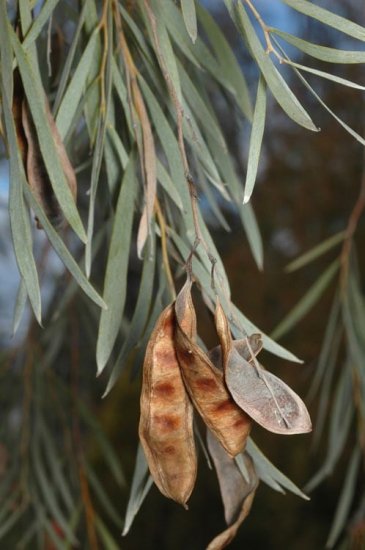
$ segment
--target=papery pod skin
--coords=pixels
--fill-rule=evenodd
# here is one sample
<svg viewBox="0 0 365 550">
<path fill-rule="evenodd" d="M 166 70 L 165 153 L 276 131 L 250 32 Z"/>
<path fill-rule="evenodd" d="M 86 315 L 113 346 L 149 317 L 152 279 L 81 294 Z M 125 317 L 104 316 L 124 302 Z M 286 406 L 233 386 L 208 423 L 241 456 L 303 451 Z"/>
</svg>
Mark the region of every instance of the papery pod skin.
<svg viewBox="0 0 365 550">
<path fill-rule="evenodd" d="M 247 361 L 252 362 L 253 360 L 251 353 L 247 345 L 247 339 L 254 355 L 257 356 L 262 349 L 263 345 L 262 341 L 261 334 L 256 333 L 244 338 L 232 341 L 232 344 L 239 354 Z M 222 349 L 220 345 L 213 348 L 208 352 L 208 356 L 210 360 L 214 365 L 222 370 L 223 368 Z"/>
<path fill-rule="evenodd" d="M 221 342 L 223 362 L 223 369 L 225 381 L 232 397 L 239 407 L 247 413 L 257 423 L 269 431 L 280 434 L 289 435 L 309 432 L 312 428 L 310 417 L 304 402 L 295 392 L 280 379 L 263 368 L 257 361 L 253 365 L 249 362 L 238 352 L 231 337 L 227 318 L 218 299 L 215 314 L 216 327 Z"/>
<path fill-rule="evenodd" d="M 147 348 L 143 368 L 143 378 L 140 403 L 141 410 L 139 428 L 139 435 L 153 479 L 159 489 L 164 495 L 185 506 L 194 487 L 197 470 L 197 463 L 193 427 L 193 407 L 186 392 L 174 347 L 174 338 L 175 315 L 173 305 L 169 305 L 161 314 L 152 333 Z"/>
<path fill-rule="evenodd" d="M 177 355 L 186 387 L 195 406 L 205 423 L 221 443 L 230 456 L 234 456 L 244 449 L 246 441 L 251 429 L 251 420 L 235 403 L 231 397 L 225 385 L 222 372 L 213 365 L 207 356 L 186 332 L 182 325 L 186 310 L 192 306 L 190 290 L 186 289 L 184 293 L 180 293 L 176 300 L 175 308 L 177 320 L 175 338 Z"/>
<path fill-rule="evenodd" d="M 213 539 L 208 546 L 206 550 L 220 550 L 226 547 L 234 538 L 240 526 L 249 514 L 259 482 L 252 459 L 245 451 L 242 457 L 245 464 L 248 476 L 247 481 L 243 476 L 234 460 L 228 456 L 222 447 L 212 434 L 208 430 L 207 435 L 207 445 L 216 470 L 224 508 L 226 522 L 229 527 Z"/>
</svg>

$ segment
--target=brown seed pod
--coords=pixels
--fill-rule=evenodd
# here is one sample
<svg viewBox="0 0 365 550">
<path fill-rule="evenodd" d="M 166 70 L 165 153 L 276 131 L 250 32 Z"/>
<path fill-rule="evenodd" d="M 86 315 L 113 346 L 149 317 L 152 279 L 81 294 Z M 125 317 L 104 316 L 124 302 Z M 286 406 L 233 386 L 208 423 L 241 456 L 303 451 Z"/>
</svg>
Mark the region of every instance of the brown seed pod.
<svg viewBox="0 0 365 550">
<path fill-rule="evenodd" d="M 16 128 L 17 139 L 27 178 L 28 183 L 37 201 L 42 207 L 53 226 L 59 229 L 64 225 L 65 219 L 60 208 L 52 187 L 43 159 L 34 125 L 25 96 L 23 86 L 18 71 L 16 71 L 14 79 L 14 93 L 12 109 Z M 45 108 L 46 114 L 51 130 L 55 146 L 68 184 L 72 193 L 73 198 L 76 202 L 77 186 L 76 177 L 61 138 L 50 110 L 47 97 L 44 95 Z M 36 217 L 37 226 L 40 230 L 42 227 Z"/>
<path fill-rule="evenodd" d="M 141 410 L 139 428 L 139 435 L 144 450 L 151 474 L 157 486 L 164 495 L 185 506 L 195 484 L 197 468 L 197 462 L 193 429 L 193 410 L 192 405 L 186 392 L 174 347 L 174 333 L 175 317 L 173 305 L 169 305 L 161 314 L 153 331 L 147 347 L 143 368 L 143 378 L 140 404 Z"/>
<path fill-rule="evenodd" d="M 226 383 L 230 393 L 237 404 L 255 421 L 263 427 L 272 432 L 287 435 L 310 432 L 312 428 L 310 417 L 305 404 L 297 394 L 281 380 L 258 364 L 252 365 L 237 350 L 231 338 L 228 322 L 224 312 L 218 301 L 215 314 L 217 330 L 221 341 L 223 360 L 223 368 Z"/>
<path fill-rule="evenodd" d="M 243 449 L 251 428 L 251 420 L 235 403 L 231 397 L 225 385 L 222 372 L 213 365 L 207 356 L 184 329 L 183 322 L 186 316 L 186 312 L 193 309 L 191 297 L 191 282 L 186 284 L 176 299 L 175 308 L 177 323 L 175 337 L 176 351 L 186 388 L 195 406 L 205 423 L 221 443 L 230 456 L 235 456 Z"/>
</svg>

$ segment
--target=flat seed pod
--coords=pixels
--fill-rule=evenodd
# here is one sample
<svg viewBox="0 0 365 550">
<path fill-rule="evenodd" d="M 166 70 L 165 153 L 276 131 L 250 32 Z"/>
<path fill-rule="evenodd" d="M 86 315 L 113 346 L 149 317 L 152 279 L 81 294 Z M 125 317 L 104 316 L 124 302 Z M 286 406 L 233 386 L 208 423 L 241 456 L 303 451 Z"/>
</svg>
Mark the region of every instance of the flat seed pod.
<svg viewBox="0 0 365 550">
<path fill-rule="evenodd" d="M 144 450 L 151 474 L 160 491 L 166 496 L 185 506 L 195 484 L 197 468 L 197 462 L 193 430 L 193 408 L 185 389 L 174 347 L 174 333 L 175 317 L 173 305 L 169 305 L 161 314 L 153 331 L 147 347 L 143 368 L 143 378 L 140 403 L 141 410 L 139 428 L 139 435 Z"/>
<path fill-rule="evenodd" d="M 229 354 L 225 371 L 225 379 L 230 392 L 237 404 L 259 424 L 263 427 L 272 432 L 287 435 L 310 432 L 312 428 L 310 417 L 305 404 L 297 394 L 279 378 L 267 371 L 260 365 L 254 366 L 241 357 L 233 347 Z"/>
<path fill-rule="evenodd" d="M 247 344 L 247 339 L 254 355 L 256 357 L 261 350 L 263 345 L 261 335 L 259 334 L 253 334 L 248 337 L 243 339 L 233 340 L 232 344 L 241 356 L 247 361 L 252 362 L 252 357 L 251 352 Z M 220 345 L 213 348 L 208 352 L 208 356 L 210 360 L 214 365 L 222 370 L 223 369 L 222 358 L 222 349 Z"/>
<path fill-rule="evenodd" d="M 271 432 L 288 435 L 309 432 L 312 428 L 310 417 L 305 405 L 299 396 L 280 379 L 266 370 L 256 362 L 254 366 L 241 355 L 233 344 L 227 319 L 223 309 L 217 299 L 215 315 L 215 321 L 217 330 L 221 343 L 223 359 L 225 380 L 230 393 L 237 404 L 256 422 Z"/>
<path fill-rule="evenodd" d="M 243 449 L 251 428 L 251 420 L 235 403 L 231 397 L 225 385 L 222 372 L 213 365 L 207 356 L 184 329 L 184 320 L 187 312 L 193 307 L 189 285 L 185 285 L 176 300 L 175 309 L 177 322 L 175 336 L 176 351 L 185 385 L 194 405 L 204 421 L 226 450 L 230 456 L 235 456 Z"/>
<path fill-rule="evenodd" d="M 234 538 L 240 526 L 249 513 L 259 481 L 252 460 L 247 453 L 242 454 L 248 474 L 248 480 L 245 480 L 236 463 L 233 459 L 229 457 L 223 448 L 213 435 L 208 430 L 207 435 L 207 441 L 208 449 L 213 461 L 216 470 L 223 503 L 226 523 L 229 527 L 212 540 L 206 550 L 219 550 L 227 546 Z"/>
</svg>

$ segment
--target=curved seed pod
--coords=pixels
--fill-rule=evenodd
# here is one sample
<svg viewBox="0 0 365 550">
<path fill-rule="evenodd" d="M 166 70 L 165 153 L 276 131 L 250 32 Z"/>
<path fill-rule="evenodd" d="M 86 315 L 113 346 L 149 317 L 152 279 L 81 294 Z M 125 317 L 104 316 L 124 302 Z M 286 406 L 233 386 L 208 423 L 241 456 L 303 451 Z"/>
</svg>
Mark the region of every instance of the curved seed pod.
<svg viewBox="0 0 365 550">
<path fill-rule="evenodd" d="M 251 335 L 246 338 L 235 340 L 233 340 L 232 344 L 241 356 L 247 361 L 252 362 L 252 355 L 250 350 L 247 344 L 247 339 L 252 351 L 255 357 L 260 352 L 263 346 L 261 335 L 257 333 Z M 222 370 L 223 369 L 222 358 L 222 349 L 220 345 L 213 348 L 208 352 L 208 356 L 210 360 L 214 365 Z"/>
<path fill-rule="evenodd" d="M 214 538 L 208 546 L 207 550 L 219 550 L 227 546 L 234 538 L 240 526 L 249 513 L 259 481 L 252 460 L 246 452 L 242 455 L 248 476 L 247 481 L 243 476 L 238 467 L 235 460 L 229 457 L 223 448 L 213 435 L 208 430 L 207 435 L 207 445 L 216 470 L 222 499 L 223 503 L 226 523 L 230 526 L 224 531 Z"/>
<path fill-rule="evenodd" d="M 40 149 L 36 132 L 30 112 L 25 97 L 23 86 L 18 71 L 15 73 L 14 84 L 13 113 L 16 127 L 18 145 L 24 165 L 28 183 L 37 201 L 42 207 L 53 226 L 59 229 L 64 225 L 65 221 L 52 187 L 43 159 Z M 56 149 L 68 184 L 72 193 L 74 199 L 76 202 L 77 186 L 76 177 L 72 166 L 50 110 L 47 97 L 44 95 L 45 108 L 46 114 L 51 130 Z M 36 217 L 37 226 L 40 230 L 42 227 Z"/>
<path fill-rule="evenodd" d="M 312 428 L 310 417 L 305 404 L 297 394 L 281 380 L 258 364 L 252 365 L 240 354 L 232 343 L 228 322 L 221 305 L 217 302 L 215 315 L 217 330 L 221 341 L 225 380 L 230 393 L 237 404 L 256 422 L 271 432 L 288 435 L 309 432 Z"/>
<path fill-rule="evenodd" d="M 176 351 L 186 388 L 195 406 L 205 423 L 221 443 L 230 456 L 235 456 L 243 449 L 251 428 L 251 420 L 235 403 L 228 392 L 224 382 L 222 372 L 212 364 L 207 356 L 193 340 L 191 336 L 184 329 L 184 318 L 192 306 L 190 288 L 184 287 L 184 291 L 180 292 L 176 300 L 175 308 L 177 320 L 175 338 Z"/>
<path fill-rule="evenodd" d="M 185 389 L 175 351 L 173 337 L 174 333 L 175 317 L 173 305 L 169 305 L 161 314 L 153 331 L 147 347 L 143 368 L 143 378 L 140 404 L 141 410 L 139 428 L 139 435 L 144 450 L 151 474 L 160 491 L 166 496 L 185 506 L 194 486 L 197 468 L 197 463 L 193 430 L 193 408 Z"/>
</svg>

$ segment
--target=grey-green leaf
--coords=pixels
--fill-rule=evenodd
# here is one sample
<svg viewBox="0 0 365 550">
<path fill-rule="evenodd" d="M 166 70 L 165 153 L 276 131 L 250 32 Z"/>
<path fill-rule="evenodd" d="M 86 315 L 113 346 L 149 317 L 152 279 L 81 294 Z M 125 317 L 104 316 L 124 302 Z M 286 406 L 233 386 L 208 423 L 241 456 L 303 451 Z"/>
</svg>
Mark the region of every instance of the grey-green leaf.
<svg viewBox="0 0 365 550">
<path fill-rule="evenodd" d="M 282 336 L 293 327 L 296 323 L 300 321 L 304 316 L 314 305 L 320 298 L 334 277 L 339 268 L 339 260 L 335 260 L 315 282 L 287 316 L 282 320 L 272 333 L 272 337 L 276 339 Z"/>
<path fill-rule="evenodd" d="M 248 162 L 247 169 L 243 204 L 249 202 L 255 185 L 263 137 L 265 124 L 266 110 L 266 88 L 264 79 L 261 76 L 258 83 L 256 101 L 252 124 L 248 158 Z"/>
<path fill-rule="evenodd" d="M 71 191 L 66 179 L 56 147 L 48 118 L 46 112 L 46 100 L 45 93 L 36 77 L 36 73 L 17 36 L 10 26 L 12 43 L 17 60 L 25 92 L 37 135 L 42 156 L 55 194 L 62 210 L 68 222 L 75 232 L 83 242 L 86 242 L 86 234 Z"/>
<path fill-rule="evenodd" d="M 275 28 L 269 28 L 270 32 L 278 36 L 286 41 L 306 54 L 323 61 L 331 63 L 348 64 L 365 63 L 365 51 L 350 51 L 327 47 L 307 41 Z"/>
<path fill-rule="evenodd" d="M 97 371 L 98 375 L 102 372 L 109 358 L 117 336 L 122 318 L 126 295 L 128 262 L 132 228 L 134 203 L 138 188 L 138 184 L 135 173 L 135 162 L 132 154 L 125 172 L 117 204 L 110 245 L 105 276 L 103 297 L 108 309 L 101 313 L 97 343 Z"/>
<path fill-rule="evenodd" d="M 267 84 L 276 100 L 289 117 L 298 124 L 312 131 L 318 131 L 318 129 L 314 124 L 310 117 L 286 83 L 272 61 L 269 56 L 264 50 L 258 38 L 247 14 L 241 3 L 238 3 L 235 10 L 237 16 L 236 20 L 239 27 L 247 39 L 249 45 L 253 55 L 265 79 Z"/>
<path fill-rule="evenodd" d="M 193 43 L 195 43 L 197 36 L 197 21 L 195 5 L 195 0 L 181 0 L 181 6 L 183 17 L 187 31 Z"/>
<path fill-rule="evenodd" d="M 330 11 L 320 7 L 313 3 L 306 0 L 283 0 L 287 5 L 300 12 L 319 21 L 352 37 L 365 42 L 365 28 L 349 20 Z"/>
</svg>

